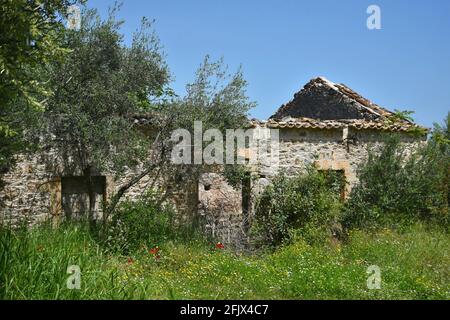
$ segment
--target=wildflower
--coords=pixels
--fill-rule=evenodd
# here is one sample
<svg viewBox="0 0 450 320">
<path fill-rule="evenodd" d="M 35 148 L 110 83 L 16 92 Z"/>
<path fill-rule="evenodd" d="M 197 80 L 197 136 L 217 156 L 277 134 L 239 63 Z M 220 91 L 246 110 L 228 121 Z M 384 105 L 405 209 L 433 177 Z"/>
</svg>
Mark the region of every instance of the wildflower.
<svg viewBox="0 0 450 320">
<path fill-rule="evenodd" d="M 133 258 L 129 257 L 127 263 L 130 264 L 134 263 L 134 262 Z"/>
<path fill-rule="evenodd" d="M 155 255 L 155 260 L 159 260 L 160 259 L 160 255 Z"/>
<path fill-rule="evenodd" d="M 150 254 L 157 255 L 159 251 L 160 250 L 158 246 L 155 247 L 150 249 L 149 252 Z"/>
<path fill-rule="evenodd" d="M 45 249 L 44 248 L 42 245 L 38 245 L 37 247 L 37 251 L 40 252 L 41 252 Z"/>
<path fill-rule="evenodd" d="M 224 249 L 224 245 L 220 242 L 216 243 L 215 247 L 217 248 L 215 249 Z"/>
</svg>

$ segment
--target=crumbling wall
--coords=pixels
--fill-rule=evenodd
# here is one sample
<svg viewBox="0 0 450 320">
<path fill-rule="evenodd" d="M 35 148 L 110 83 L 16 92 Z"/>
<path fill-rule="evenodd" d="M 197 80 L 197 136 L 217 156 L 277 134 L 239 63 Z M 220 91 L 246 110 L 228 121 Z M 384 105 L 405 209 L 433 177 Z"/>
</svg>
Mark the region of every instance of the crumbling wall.
<svg viewBox="0 0 450 320">
<path fill-rule="evenodd" d="M 56 223 L 68 216 L 72 218 L 81 218 L 85 216 L 89 206 L 87 190 L 83 189 L 82 181 L 84 177 L 78 176 L 65 175 L 63 168 L 55 168 L 54 164 L 57 160 L 51 161 L 53 155 L 49 153 L 44 155 L 18 155 L 17 164 L 10 172 L 2 175 L 5 186 L 0 192 L 0 220 L 6 220 L 14 225 L 24 222 L 30 225 L 47 220 L 51 220 Z M 197 210 L 198 201 L 197 190 L 197 183 L 185 183 L 172 186 L 167 201 L 173 204 L 179 214 L 177 220 L 181 223 L 188 221 Z M 103 201 L 107 201 L 121 186 L 135 175 L 137 170 L 129 169 L 122 175 L 116 177 L 110 173 L 93 177 L 94 181 L 105 179 L 103 183 L 94 183 L 96 199 L 94 219 L 101 219 Z M 149 188 L 157 187 L 158 181 L 155 186 L 151 177 L 145 177 L 126 192 L 121 201 L 129 200 L 134 201 L 141 199 Z"/>
<path fill-rule="evenodd" d="M 173 203 L 178 210 L 178 223 L 189 223 L 199 218 L 205 232 L 224 243 L 238 247 L 244 247 L 248 241 L 247 230 L 252 220 L 254 201 L 276 175 L 283 171 L 289 175 L 295 174 L 311 164 L 322 170 L 339 170 L 343 172 L 347 182 L 345 196 L 349 194 L 352 186 L 357 182 L 357 170 L 359 165 L 367 159 L 368 147 L 379 148 L 383 139 L 383 134 L 379 131 L 349 129 L 345 128 L 324 130 L 300 128 L 285 129 L 279 131 L 279 155 L 278 162 L 272 166 L 263 166 L 254 165 L 248 166 L 251 177 L 250 205 L 248 209 L 243 208 L 243 188 L 232 188 L 219 172 L 211 172 L 203 175 L 198 182 L 183 182 L 171 186 L 172 190 L 167 200 Z M 2 177 L 6 185 L 0 193 L 0 215 L 16 224 L 20 220 L 26 220 L 29 224 L 51 218 L 57 221 L 64 216 L 62 181 L 63 171 L 49 168 L 47 163 L 37 156 L 19 156 L 16 168 Z M 107 198 L 116 192 L 120 186 L 131 178 L 136 172 L 130 168 L 125 174 L 115 178 L 110 174 L 105 174 L 106 178 L 105 197 Z M 125 194 L 122 200 L 138 200 L 149 188 L 156 187 L 152 179 L 145 177 Z M 425 143 L 424 138 L 420 139 L 404 133 L 402 139 L 407 151 L 411 152 L 421 143 Z M 250 155 L 256 152 L 245 152 Z"/>
<path fill-rule="evenodd" d="M 155 177 L 151 175 L 142 178 L 140 181 L 126 191 L 120 202 L 127 201 L 135 201 L 141 199 L 151 188 L 158 192 L 165 192 L 167 195 L 163 195 L 165 202 L 172 205 L 176 210 L 177 214 L 175 218 L 175 223 L 189 223 L 194 217 L 197 212 L 198 202 L 198 188 L 197 181 L 186 180 L 184 181 L 180 181 L 176 184 L 167 180 L 163 177 L 155 179 Z M 116 193 L 118 189 L 132 178 L 140 168 L 136 168 L 135 170 L 129 168 L 123 175 L 113 178 L 111 175 L 107 184 L 107 190 L 108 197 Z"/>
<path fill-rule="evenodd" d="M 198 194 L 198 212 L 204 232 L 214 238 L 228 245 L 233 245 L 236 247 L 243 247 L 248 242 L 246 230 L 248 218 L 243 210 L 242 187 L 234 188 L 228 184 L 222 174 L 218 172 L 206 173 L 202 175 L 199 181 Z"/>
<path fill-rule="evenodd" d="M 20 155 L 16 158 L 18 162 L 14 169 L 7 173 L 2 175 L 2 179 L 5 184 L 4 188 L 0 191 L 0 217 L 7 220 L 13 224 L 24 223 L 34 223 L 45 220 L 52 214 L 60 210 L 61 202 L 61 197 L 55 196 L 60 190 L 59 180 L 48 172 L 46 165 L 40 158 L 31 156 Z"/>
<path fill-rule="evenodd" d="M 342 197 L 348 197 L 353 186 L 358 182 L 357 173 L 359 166 L 367 160 L 369 147 L 375 150 L 381 148 L 385 133 L 372 130 L 351 130 L 347 128 L 326 130 L 310 129 L 281 129 L 279 133 L 279 158 L 277 163 L 268 168 L 250 164 L 248 168 L 252 176 L 252 191 L 251 196 L 252 206 L 246 215 L 242 207 L 242 189 L 233 189 L 219 173 L 210 173 L 203 176 L 199 184 L 199 214 L 207 220 L 206 231 L 225 243 L 240 247 L 244 246 L 248 243 L 247 234 L 247 228 L 253 217 L 255 200 L 277 174 L 283 172 L 288 175 L 294 175 L 303 170 L 309 165 L 314 165 L 320 170 L 334 170 L 343 172 L 346 182 Z M 425 141 L 425 136 L 421 139 L 405 133 L 400 135 L 402 143 L 407 153 L 410 153 Z M 252 155 L 256 154 L 255 149 L 245 153 Z"/>
</svg>

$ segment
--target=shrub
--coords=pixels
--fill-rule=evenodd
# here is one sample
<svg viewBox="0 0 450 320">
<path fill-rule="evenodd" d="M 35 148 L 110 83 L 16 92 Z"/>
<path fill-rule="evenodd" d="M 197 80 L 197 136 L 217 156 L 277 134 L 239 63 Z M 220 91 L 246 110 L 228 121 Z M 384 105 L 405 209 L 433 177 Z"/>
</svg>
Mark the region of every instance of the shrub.
<svg viewBox="0 0 450 320">
<path fill-rule="evenodd" d="M 256 201 L 255 220 L 252 231 L 256 237 L 258 244 L 267 244 L 271 246 L 276 246 L 288 241 L 296 236 L 300 236 L 311 242 L 323 239 L 325 235 L 329 235 L 333 227 L 338 222 L 341 203 L 339 197 L 343 181 L 339 175 L 332 172 L 325 174 L 309 167 L 305 173 L 290 177 L 282 174 L 275 178 L 272 184 L 267 187 Z"/>
<path fill-rule="evenodd" d="M 368 160 L 360 168 L 358 174 L 359 182 L 353 189 L 345 208 L 344 223 L 347 227 L 372 228 L 409 224 L 417 220 L 434 221 L 448 225 L 449 220 L 448 207 L 448 182 L 445 182 L 449 166 L 449 159 L 436 144 L 432 143 L 419 147 L 409 155 L 397 136 L 390 136 L 385 142 L 380 151 L 376 153 L 370 149 Z"/>
<path fill-rule="evenodd" d="M 170 205 L 160 203 L 152 192 L 148 192 L 138 201 L 126 201 L 121 204 L 114 215 L 112 219 L 106 226 L 104 241 L 108 249 L 124 253 L 128 253 L 138 248 L 143 245 L 150 246 L 154 246 L 167 240 L 175 238 L 180 230 L 175 226 L 173 217 L 175 212 Z"/>
</svg>

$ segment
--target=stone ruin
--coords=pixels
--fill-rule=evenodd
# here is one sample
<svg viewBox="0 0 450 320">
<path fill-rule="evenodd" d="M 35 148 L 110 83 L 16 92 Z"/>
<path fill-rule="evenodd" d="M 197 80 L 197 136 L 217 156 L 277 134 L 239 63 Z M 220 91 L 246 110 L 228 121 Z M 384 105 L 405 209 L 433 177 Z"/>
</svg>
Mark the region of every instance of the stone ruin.
<svg viewBox="0 0 450 320">
<path fill-rule="evenodd" d="M 195 216 L 200 220 L 204 231 L 225 244 L 240 246 L 246 243 L 248 230 L 253 216 L 255 198 L 278 173 L 293 174 L 313 164 L 320 170 L 331 170 L 340 172 L 345 178 L 345 186 L 342 192 L 342 197 L 347 197 L 352 187 L 357 181 L 356 171 L 359 164 L 367 158 L 368 147 L 382 143 L 384 134 L 392 132 L 398 133 L 406 147 L 411 149 L 421 143 L 425 143 L 427 130 L 407 120 L 394 118 L 394 113 L 367 100 L 343 84 L 336 84 L 322 77 L 318 77 L 307 83 L 302 90 L 296 93 L 291 101 L 283 105 L 268 120 L 262 121 L 254 119 L 248 121 L 251 128 L 277 131 L 278 145 L 276 164 L 269 160 L 246 166 L 249 174 L 238 188 L 232 188 L 218 170 L 206 173 L 193 185 L 186 187 L 179 186 L 180 191 L 175 196 L 174 202 L 180 215 Z M 78 177 L 64 176 L 55 176 L 38 155 L 29 156 L 19 155 L 18 164 L 11 172 L 1 175 L 6 184 L 0 195 L 0 213 L 2 217 L 14 221 L 26 218 L 31 222 L 81 215 L 86 211 L 87 193 Z M 110 176 L 99 174 L 93 181 L 98 204 L 107 201 L 108 197 L 125 177 L 115 179 Z M 148 183 L 145 179 L 126 193 L 128 199 L 139 199 Z M 247 159 L 251 158 L 253 150 L 239 150 Z M 96 215 L 101 216 L 101 205 L 96 205 Z"/>
</svg>

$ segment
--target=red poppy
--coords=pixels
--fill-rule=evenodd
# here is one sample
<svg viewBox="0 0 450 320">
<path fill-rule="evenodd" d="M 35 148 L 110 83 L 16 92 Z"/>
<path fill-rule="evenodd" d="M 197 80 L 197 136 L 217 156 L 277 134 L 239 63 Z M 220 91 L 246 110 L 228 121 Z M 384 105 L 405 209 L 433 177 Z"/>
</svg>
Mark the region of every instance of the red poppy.
<svg viewBox="0 0 450 320">
<path fill-rule="evenodd" d="M 154 255 L 158 254 L 159 250 L 160 250 L 158 246 L 155 247 L 149 250 L 149 253 Z"/>
<path fill-rule="evenodd" d="M 220 242 L 216 243 L 215 247 L 217 248 L 215 249 L 224 249 L 224 245 Z"/>
<path fill-rule="evenodd" d="M 127 264 L 131 264 L 135 261 L 130 257 L 129 257 L 127 262 L 129 263 Z"/>
<path fill-rule="evenodd" d="M 155 258 L 155 260 L 159 260 L 160 259 L 160 255 L 156 255 Z"/>
</svg>

